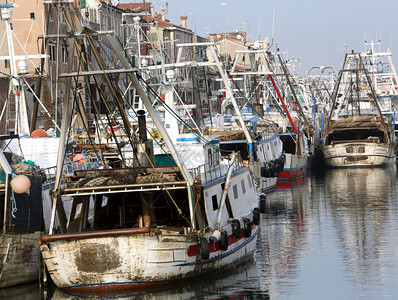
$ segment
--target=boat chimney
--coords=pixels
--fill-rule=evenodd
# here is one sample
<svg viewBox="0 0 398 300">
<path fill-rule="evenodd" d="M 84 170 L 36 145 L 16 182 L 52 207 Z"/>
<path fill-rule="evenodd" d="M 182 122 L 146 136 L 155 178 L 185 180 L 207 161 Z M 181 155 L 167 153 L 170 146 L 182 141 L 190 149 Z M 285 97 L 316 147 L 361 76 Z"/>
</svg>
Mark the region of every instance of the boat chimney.
<svg viewBox="0 0 398 300">
<path fill-rule="evenodd" d="M 181 27 L 186 28 L 186 24 L 187 16 L 180 16 L 181 22 Z"/>
<path fill-rule="evenodd" d="M 152 3 L 150 6 L 150 15 L 153 17 L 155 17 L 154 5 Z"/>
<path fill-rule="evenodd" d="M 138 118 L 139 136 L 139 137 L 142 143 L 143 142 L 147 141 L 146 125 L 145 112 L 144 110 L 138 110 L 137 112 Z"/>
</svg>

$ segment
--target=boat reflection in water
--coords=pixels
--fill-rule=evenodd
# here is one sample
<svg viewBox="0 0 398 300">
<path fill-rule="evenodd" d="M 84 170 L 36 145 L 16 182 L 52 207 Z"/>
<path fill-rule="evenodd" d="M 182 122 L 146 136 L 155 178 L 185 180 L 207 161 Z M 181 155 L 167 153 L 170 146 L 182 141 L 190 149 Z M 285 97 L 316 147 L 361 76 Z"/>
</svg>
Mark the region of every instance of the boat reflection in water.
<svg viewBox="0 0 398 300">
<path fill-rule="evenodd" d="M 397 186 L 395 166 L 386 168 L 358 169 L 334 169 L 319 171 L 304 184 L 278 189 L 267 197 L 267 213 L 263 215 L 258 244 L 257 261 L 261 278 L 264 278 L 263 287 L 268 290 L 271 298 L 314 299 L 374 299 L 384 295 L 395 298 L 398 291 L 398 275 L 396 271 L 398 267 L 398 236 Z"/>
<path fill-rule="evenodd" d="M 41 299 L 40 298 L 40 290 L 39 285 L 35 282 L 32 283 L 30 283 L 7 288 L 0 289 L 0 299 L 25 300 Z"/>
<path fill-rule="evenodd" d="M 166 289 L 146 291 L 145 290 L 137 291 L 133 294 L 118 294 L 101 295 L 107 299 L 130 299 L 130 297 L 134 299 L 160 299 L 164 300 L 185 299 L 270 299 L 266 291 L 262 291 L 258 277 L 257 267 L 255 261 L 251 261 L 234 271 L 229 272 L 222 275 L 212 276 L 181 284 L 176 285 Z M 60 300 L 85 299 L 85 298 L 70 294 L 65 293 L 61 290 L 57 288 L 53 295 L 52 300 Z M 258 288 L 255 288 L 253 282 L 257 282 Z M 90 297 L 90 299 L 104 299 L 100 298 Z"/>
<path fill-rule="evenodd" d="M 340 252 L 345 270 L 353 286 L 367 288 L 365 283 L 371 281 L 380 283 L 380 289 L 384 289 L 390 284 L 396 285 L 397 275 L 391 277 L 387 274 L 397 274 L 394 270 L 397 266 L 397 259 L 391 262 L 391 257 L 396 257 L 397 244 L 396 231 L 397 212 L 396 207 L 396 167 L 364 169 L 348 169 L 332 170 L 326 174 L 325 180 L 328 184 L 324 185 L 328 196 L 328 205 L 331 211 L 331 216 L 338 240 Z"/>
<path fill-rule="evenodd" d="M 266 212 L 263 217 L 258 242 L 257 262 L 264 278 L 263 286 L 266 286 L 271 298 L 277 298 L 281 296 L 294 297 L 290 292 L 294 283 L 300 275 L 300 266 L 304 249 L 307 247 L 308 233 L 308 228 L 306 221 L 308 210 L 308 202 L 309 195 L 307 177 L 285 182 L 278 182 L 277 189 L 274 193 L 267 195 Z"/>
<path fill-rule="evenodd" d="M 298 178 L 288 181 L 278 181 L 276 185 L 276 188 L 279 189 L 287 189 L 297 187 L 301 185 L 303 185 L 307 183 L 307 177 L 305 176 L 303 177 Z"/>
</svg>

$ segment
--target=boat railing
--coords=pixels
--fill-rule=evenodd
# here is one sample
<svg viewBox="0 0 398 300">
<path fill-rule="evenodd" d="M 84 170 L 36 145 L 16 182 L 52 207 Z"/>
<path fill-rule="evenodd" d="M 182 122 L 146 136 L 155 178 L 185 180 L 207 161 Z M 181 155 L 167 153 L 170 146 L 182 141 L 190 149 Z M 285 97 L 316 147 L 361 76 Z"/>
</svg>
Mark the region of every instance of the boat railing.
<svg viewBox="0 0 398 300">
<path fill-rule="evenodd" d="M 207 163 L 191 169 L 189 171 L 194 180 L 200 179 L 203 184 L 216 180 L 225 176 L 228 170 L 229 166 L 229 162 L 230 160 L 226 157 L 225 157 Z M 236 159 L 232 166 L 234 172 L 240 170 L 248 165 L 242 160 L 240 155 L 238 154 Z"/>
<path fill-rule="evenodd" d="M 331 141 L 331 145 L 335 144 L 352 143 L 380 143 L 380 138 L 376 137 L 368 137 L 367 139 L 349 140 L 335 140 Z"/>
<path fill-rule="evenodd" d="M 100 163 L 99 162 L 95 157 L 86 156 L 82 159 L 78 161 L 72 161 L 68 159 L 65 162 L 63 168 L 63 174 L 67 176 L 73 176 L 73 172 L 76 170 L 85 170 L 96 169 L 100 167 Z M 56 166 L 52 166 L 54 167 L 45 168 L 41 169 L 43 174 L 43 182 L 46 183 L 51 184 L 55 179 L 56 170 Z"/>
</svg>

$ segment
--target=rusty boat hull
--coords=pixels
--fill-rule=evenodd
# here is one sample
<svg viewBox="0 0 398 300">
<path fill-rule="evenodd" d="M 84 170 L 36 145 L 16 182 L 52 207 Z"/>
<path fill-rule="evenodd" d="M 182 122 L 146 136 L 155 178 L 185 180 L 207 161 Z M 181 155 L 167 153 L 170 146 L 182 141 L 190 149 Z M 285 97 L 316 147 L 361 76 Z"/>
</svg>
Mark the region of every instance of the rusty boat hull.
<svg viewBox="0 0 398 300">
<path fill-rule="evenodd" d="M 0 236 L 0 288 L 8 287 L 35 281 L 38 280 L 38 260 L 40 252 L 40 248 L 37 245 L 39 233 L 32 233 L 8 235 L 4 235 Z"/>
<path fill-rule="evenodd" d="M 224 251 L 220 249 L 220 242 L 209 243 L 210 256 L 206 259 L 202 259 L 197 235 L 180 233 L 167 228 L 158 231 L 151 230 L 146 233 L 128 234 L 126 230 L 121 230 L 119 236 L 112 236 L 92 237 L 79 238 L 77 233 L 73 239 L 65 238 L 61 235 L 57 235 L 57 240 L 52 240 L 52 236 L 41 236 L 41 249 L 44 260 L 52 279 L 58 287 L 68 292 L 77 293 L 81 295 L 103 295 L 107 293 L 157 288 L 163 286 L 188 280 L 208 274 L 236 267 L 242 263 L 253 258 L 256 246 L 258 227 L 251 223 L 252 232 L 250 236 L 245 237 L 243 231 L 241 237 L 236 240 L 229 231 L 228 242 L 228 249 Z M 117 235 L 117 230 L 112 232 Z"/>
</svg>

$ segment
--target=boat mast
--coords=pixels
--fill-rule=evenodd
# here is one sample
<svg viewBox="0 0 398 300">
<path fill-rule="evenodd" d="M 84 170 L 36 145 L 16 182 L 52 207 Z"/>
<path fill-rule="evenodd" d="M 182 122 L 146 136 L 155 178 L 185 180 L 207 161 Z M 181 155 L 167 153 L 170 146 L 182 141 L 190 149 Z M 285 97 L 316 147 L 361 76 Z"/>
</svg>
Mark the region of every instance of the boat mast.
<svg viewBox="0 0 398 300">
<path fill-rule="evenodd" d="M 390 138 L 389 131 L 384 119 L 381 109 L 377 100 L 376 93 L 367 69 L 364 67 L 363 66 L 364 71 L 369 87 L 371 91 L 372 98 L 378 111 L 380 117 L 380 121 L 385 131 L 385 134 L 388 141 L 390 140 Z M 358 53 L 361 64 L 363 64 L 362 61 L 360 53 L 359 55 Z"/>
<path fill-rule="evenodd" d="M 5 193 L 4 200 L 5 198 L 4 205 L 3 225 L 3 233 L 6 233 L 7 222 L 8 208 L 7 210 L 8 203 L 7 199 L 9 199 L 8 193 L 9 191 L 9 179 L 12 172 L 12 169 L 3 153 L 2 149 L 0 149 L 0 165 L 4 171 L 6 175 L 5 179 Z"/>
<path fill-rule="evenodd" d="M 227 77 L 225 70 L 223 70 L 221 61 L 219 59 L 215 50 L 214 44 L 212 44 L 211 46 L 210 44 L 210 49 L 213 56 L 213 58 L 224 83 L 228 97 L 231 101 L 233 105 L 236 114 L 238 118 L 245 135 L 247 142 L 249 146 L 249 159 L 252 160 L 253 158 L 253 141 L 250 134 L 244 121 L 240 110 L 238 106 L 235 98 L 233 94 L 229 83 Z"/>
<path fill-rule="evenodd" d="M 147 110 L 162 137 L 166 144 L 172 156 L 187 182 L 188 189 L 189 205 L 191 221 L 191 225 L 194 230 L 196 227 L 195 220 L 194 203 L 193 186 L 194 182 L 186 166 L 182 162 L 181 158 L 179 156 L 177 151 L 162 122 L 159 118 L 158 115 L 152 105 L 148 96 L 140 84 L 135 73 L 129 72 L 127 74 L 132 82 Z M 120 49 L 118 45 L 111 34 L 106 33 L 107 40 L 125 69 L 129 69 L 130 65 Z"/>
<path fill-rule="evenodd" d="M 16 64 L 16 60 L 13 42 L 12 35 L 11 22 L 12 12 L 9 8 L 14 8 L 19 6 L 16 4 L 0 4 L 2 20 L 5 21 L 7 41 L 8 43 L 9 56 L 10 66 L 11 84 L 16 88 L 15 99 L 15 120 L 14 133 L 21 133 L 30 134 L 27 112 L 26 105 L 26 101 L 24 91 L 22 87 L 23 84 L 20 80 Z"/>
<path fill-rule="evenodd" d="M 293 88 L 291 81 L 290 81 L 288 72 L 285 65 L 282 60 L 281 55 L 280 53 L 277 53 L 278 58 L 282 68 L 283 72 L 286 77 L 287 82 L 290 88 L 296 103 L 298 107 L 306 126 L 308 135 L 310 135 L 310 126 L 308 121 L 305 115 L 300 103 L 297 98 L 297 96 Z"/>
<path fill-rule="evenodd" d="M 324 140 L 325 142 L 328 135 L 328 132 L 329 130 L 332 117 L 335 105 L 337 99 L 337 95 L 340 83 L 342 78 L 344 67 L 345 67 L 348 55 L 346 52 L 342 68 L 339 72 L 338 78 L 334 88 L 334 90 L 332 94 L 332 105 L 330 111 L 325 129 L 324 133 L 325 132 Z"/>
</svg>

